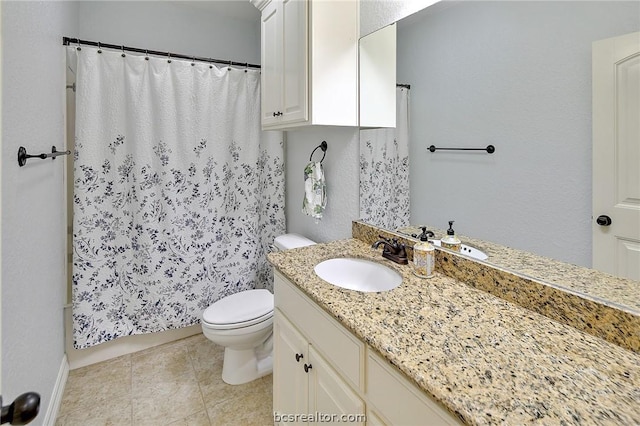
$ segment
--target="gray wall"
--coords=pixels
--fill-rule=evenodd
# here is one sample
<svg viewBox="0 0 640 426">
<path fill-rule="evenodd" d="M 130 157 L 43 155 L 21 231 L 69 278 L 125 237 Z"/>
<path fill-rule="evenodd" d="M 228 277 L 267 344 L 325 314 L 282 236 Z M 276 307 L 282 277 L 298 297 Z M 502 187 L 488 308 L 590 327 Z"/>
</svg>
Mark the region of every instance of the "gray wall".
<svg viewBox="0 0 640 426">
<path fill-rule="evenodd" d="M 53 146 L 64 147 L 64 58 L 61 42 L 63 35 L 77 32 L 77 5 L 69 2 L 5 2 L 2 6 L 2 219 L 1 227 L 2 247 L 2 393 L 5 405 L 25 391 L 38 391 L 42 396 L 41 413 L 33 424 L 42 424 L 64 356 L 63 341 L 63 307 L 65 296 L 65 198 L 63 180 L 64 160 L 31 160 L 21 169 L 16 162 L 17 148 L 22 145 L 31 153 L 47 152 Z"/>
<path fill-rule="evenodd" d="M 288 232 L 299 233 L 317 242 L 324 242 L 351 237 L 351 222 L 359 216 L 359 132 L 357 128 L 320 126 L 287 132 L 286 155 L 286 212 Z M 303 214 L 301 210 L 304 191 L 303 170 L 309 159 L 311 152 L 324 140 L 328 141 L 328 149 L 323 163 L 327 185 L 327 206 L 322 220 L 316 223 L 314 219 Z M 317 150 L 313 157 L 316 161 L 322 158 L 321 150 Z"/>
<path fill-rule="evenodd" d="M 640 30 L 640 2 L 462 2 L 454 6 L 428 14 L 419 22 L 412 16 L 410 24 L 398 26 L 398 79 L 411 85 L 411 222 L 446 227 L 447 220 L 455 219 L 458 232 L 584 266 L 591 266 L 591 45 L 593 41 Z M 428 145 L 445 146 L 482 147 L 490 143 L 496 146 L 496 154 L 427 152 Z"/>
<path fill-rule="evenodd" d="M 438 0 L 396 0 L 392 1 L 386 0 L 360 0 L 360 35 L 361 37 L 371 33 L 383 27 L 391 24 L 411 14 L 434 4 Z M 437 7 L 442 6 L 442 1 Z"/>
<path fill-rule="evenodd" d="M 237 4 L 217 2 L 208 4 L 173 2 L 4 2 L 2 6 L 2 225 L 2 394 L 6 404 L 25 391 L 37 391 L 42 395 L 41 413 L 33 424 L 41 424 L 48 408 L 56 379 L 64 357 L 63 307 L 66 298 L 65 251 L 66 226 L 63 160 L 32 160 L 23 168 L 18 167 L 16 157 L 18 147 L 23 144 L 29 152 L 47 151 L 51 146 L 64 147 L 65 71 L 62 36 L 71 36 L 118 44 L 254 63 L 260 63 L 260 46 L 259 13 L 247 2 L 248 6 L 255 18 L 251 20 L 224 17 L 232 10 L 239 10 Z"/>
<path fill-rule="evenodd" d="M 236 1 L 193 1 L 80 1 L 80 19 L 79 34 L 80 38 L 109 43 L 126 45 L 153 50 L 175 52 L 184 54 L 222 59 L 228 59 L 240 62 L 260 63 L 260 12 L 247 1 L 240 4 Z M 229 13 L 241 11 L 245 19 L 228 17 Z"/>
</svg>

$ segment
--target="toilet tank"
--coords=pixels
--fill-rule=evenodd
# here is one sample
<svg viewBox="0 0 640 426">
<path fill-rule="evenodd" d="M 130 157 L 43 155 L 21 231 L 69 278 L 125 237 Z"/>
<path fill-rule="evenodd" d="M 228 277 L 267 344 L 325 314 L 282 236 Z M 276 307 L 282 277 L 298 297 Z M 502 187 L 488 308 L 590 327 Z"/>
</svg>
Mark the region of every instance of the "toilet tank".
<svg viewBox="0 0 640 426">
<path fill-rule="evenodd" d="M 274 251 L 286 250 L 296 248 L 303 247 L 316 244 L 315 242 L 303 236 L 293 233 L 278 236 L 274 240 Z"/>
</svg>

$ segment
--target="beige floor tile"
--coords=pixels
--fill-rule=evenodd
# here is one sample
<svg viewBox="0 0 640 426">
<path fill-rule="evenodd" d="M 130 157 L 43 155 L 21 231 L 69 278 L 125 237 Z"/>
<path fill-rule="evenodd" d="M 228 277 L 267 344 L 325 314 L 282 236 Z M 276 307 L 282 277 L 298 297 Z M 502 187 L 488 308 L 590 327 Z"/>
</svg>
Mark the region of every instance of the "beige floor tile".
<svg viewBox="0 0 640 426">
<path fill-rule="evenodd" d="M 199 381 L 200 388 L 206 405 L 209 407 L 229 399 L 233 399 L 248 393 L 261 392 L 265 392 L 265 387 L 263 379 L 259 379 L 242 385 L 230 385 L 225 383 L 222 379 L 220 374 L 205 377 L 203 380 Z"/>
<path fill-rule="evenodd" d="M 193 414 L 204 411 L 204 404 L 193 366 L 187 348 L 181 344 L 172 344 L 159 347 L 154 351 L 147 351 L 143 354 L 132 357 L 132 392 L 133 420 L 136 425 L 150 425 L 165 424 L 188 417 Z"/>
<path fill-rule="evenodd" d="M 125 396 L 130 400 L 131 394 L 131 359 L 129 355 L 70 371 L 69 376 L 64 392 L 59 413 L 62 415 L 79 410 L 90 410 L 97 406 L 109 404 L 111 400 L 119 399 Z"/>
<path fill-rule="evenodd" d="M 218 345 L 204 338 L 202 339 L 191 339 L 190 343 L 183 345 L 187 348 L 196 374 L 197 381 L 205 381 L 208 377 L 221 376 L 224 353 L 224 347 Z"/>
<path fill-rule="evenodd" d="M 132 419 L 131 400 L 129 395 L 125 395 L 119 398 L 113 398 L 101 404 L 96 404 L 88 408 L 79 409 L 58 417 L 56 421 L 56 426 L 123 426 L 132 425 Z"/>
<path fill-rule="evenodd" d="M 187 348 L 181 345 L 164 345 L 159 347 L 156 351 L 148 352 L 142 355 L 136 355 L 132 356 L 132 391 L 134 396 L 158 383 L 195 382 L 195 372 Z"/>
<path fill-rule="evenodd" d="M 207 404 L 207 410 L 212 425 L 244 425 L 248 426 L 252 425 L 263 426 L 273 424 L 273 418 L 272 399 L 266 397 L 262 389 L 259 387 L 251 391 L 216 404 Z"/>
<path fill-rule="evenodd" d="M 134 395 L 132 399 L 133 423 L 137 426 L 151 425 L 149 426 L 166 425 L 174 421 L 186 418 L 198 412 L 204 411 L 204 405 L 200 391 L 196 383 L 190 382 L 181 384 L 161 385 L 155 390 L 149 394 Z"/>
<path fill-rule="evenodd" d="M 60 413 L 56 422 L 56 426 L 96 426 L 100 425 L 128 426 L 162 425 L 183 426 L 232 425 L 272 425 L 272 375 L 267 376 L 245 385 L 233 386 L 223 383 L 221 376 L 224 348 L 211 342 L 200 334 L 191 337 L 112 360 L 71 371 L 63 395 Z"/>
<path fill-rule="evenodd" d="M 194 414 L 186 418 L 178 420 L 169 424 L 169 426 L 211 426 L 208 415 L 206 411 L 202 411 Z"/>
</svg>

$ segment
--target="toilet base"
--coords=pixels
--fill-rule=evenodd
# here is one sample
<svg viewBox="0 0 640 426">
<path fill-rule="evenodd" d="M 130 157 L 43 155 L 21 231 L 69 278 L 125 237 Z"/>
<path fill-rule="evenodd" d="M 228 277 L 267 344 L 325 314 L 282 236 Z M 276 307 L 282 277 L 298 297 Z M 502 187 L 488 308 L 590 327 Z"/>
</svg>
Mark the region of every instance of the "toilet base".
<svg viewBox="0 0 640 426">
<path fill-rule="evenodd" d="M 272 354 L 258 360 L 255 348 L 238 350 L 227 347 L 224 353 L 222 376 L 224 382 L 231 385 L 238 385 L 250 382 L 257 379 L 272 373 L 273 367 Z"/>
</svg>

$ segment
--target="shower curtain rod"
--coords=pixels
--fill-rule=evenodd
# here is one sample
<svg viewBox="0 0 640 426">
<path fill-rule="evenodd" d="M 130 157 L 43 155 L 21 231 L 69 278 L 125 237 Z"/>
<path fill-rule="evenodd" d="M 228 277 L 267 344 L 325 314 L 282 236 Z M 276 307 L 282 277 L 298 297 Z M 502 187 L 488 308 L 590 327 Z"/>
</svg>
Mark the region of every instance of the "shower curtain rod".
<svg viewBox="0 0 640 426">
<path fill-rule="evenodd" d="M 410 84 L 404 84 L 398 83 L 397 82 L 396 87 L 403 87 L 409 89 L 410 89 Z"/>
<path fill-rule="evenodd" d="M 261 65 L 211 58 L 207 58 L 174 53 L 151 50 L 125 46 L 92 41 L 82 40 L 77 38 L 63 37 L 63 45 L 68 46 L 72 44 L 85 45 L 114 49 L 131 52 L 142 53 L 148 55 L 162 56 L 172 58 L 184 59 L 201 62 L 222 64 L 232 66 L 240 66 L 250 68 L 255 68 L 260 69 Z"/>
</svg>

